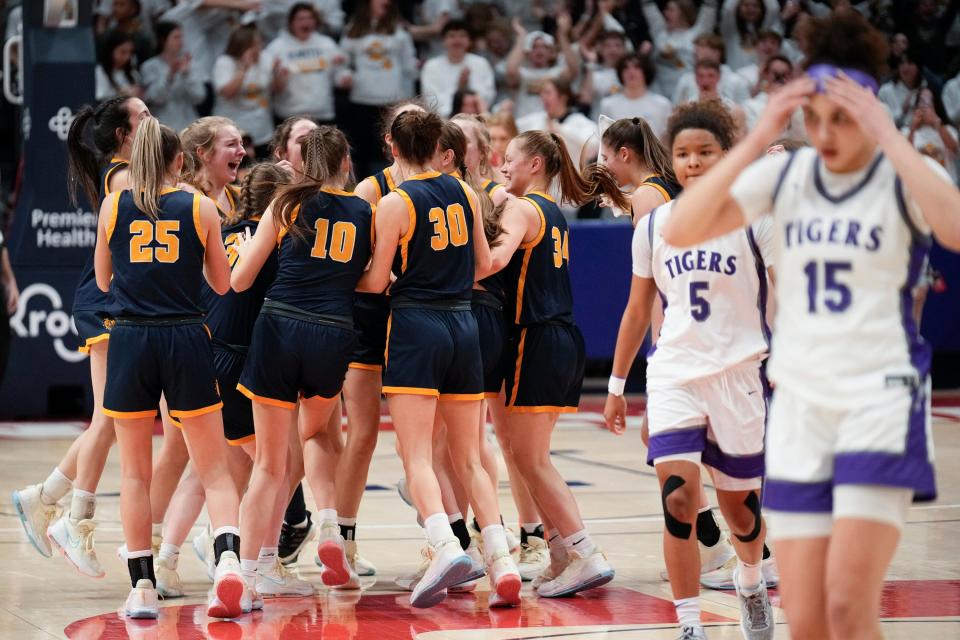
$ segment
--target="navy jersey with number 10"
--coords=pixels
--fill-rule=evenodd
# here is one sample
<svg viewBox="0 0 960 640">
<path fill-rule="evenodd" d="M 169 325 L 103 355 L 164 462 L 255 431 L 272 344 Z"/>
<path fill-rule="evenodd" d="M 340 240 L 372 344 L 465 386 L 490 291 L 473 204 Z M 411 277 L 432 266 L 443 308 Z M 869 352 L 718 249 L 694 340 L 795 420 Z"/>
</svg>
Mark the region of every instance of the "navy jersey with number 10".
<svg viewBox="0 0 960 640">
<path fill-rule="evenodd" d="M 470 300 L 474 280 L 475 262 L 472 236 L 473 232 L 474 210 L 465 184 L 457 178 L 434 171 L 411 177 L 395 190 L 407 203 L 409 219 L 408 230 L 400 240 L 400 245 L 394 261 L 393 270 L 398 278 L 391 288 L 392 300 L 436 301 L 441 300 Z"/>
<path fill-rule="evenodd" d="M 343 191 L 325 188 L 301 203 L 294 213 L 294 222 L 306 235 L 298 237 L 283 228 L 280 233 L 277 276 L 267 293 L 268 299 L 296 306 L 310 313 L 352 317 L 356 284 L 366 268 L 372 249 L 372 230 L 374 207 L 361 198 Z"/>
<path fill-rule="evenodd" d="M 128 190 L 113 194 L 110 218 L 107 222 L 106 231 L 113 262 L 114 313 L 118 316 L 164 317 L 201 315 L 200 296 L 205 249 L 205 238 L 200 219 L 200 195 L 166 187 L 160 194 L 158 219 L 154 220 L 135 206 L 132 192 Z"/>
</svg>

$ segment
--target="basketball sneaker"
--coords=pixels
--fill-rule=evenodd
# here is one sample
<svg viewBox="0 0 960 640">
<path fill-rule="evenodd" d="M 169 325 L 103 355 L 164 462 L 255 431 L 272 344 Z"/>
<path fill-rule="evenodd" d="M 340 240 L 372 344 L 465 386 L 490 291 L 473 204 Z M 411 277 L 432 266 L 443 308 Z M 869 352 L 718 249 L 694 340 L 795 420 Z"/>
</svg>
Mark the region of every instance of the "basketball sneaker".
<svg viewBox="0 0 960 640">
<path fill-rule="evenodd" d="M 707 547 L 698 541 L 701 569 L 701 584 L 707 588 L 718 589 L 733 589 L 732 581 L 732 570 L 736 563 L 736 552 L 729 540 L 725 536 L 717 544 Z M 659 573 L 662 580 L 669 581 L 668 572 L 664 569 Z M 714 585 L 726 584 L 730 586 L 714 586 Z"/>
<path fill-rule="evenodd" d="M 735 570 L 733 579 L 740 605 L 741 621 L 741 629 L 745 640 L 772 640 L 774 636 L 775 625 L 772 608 L 769 598 L 766 585 L 762 579 L 756 591 L 752 593 L 745 593 L 741 591 L 737 578 L 738 571 Z"/>
<path fill-rule="evenodd" d="M 75 522 L 65 513 L 47 530 L 47 536 L 50 541 L 62 554 L 81 574 L 94 578 L 102 578 L 105 574 L 98 560 L 94 546 L 93 534 L 97 524 L 94 520 L 86 519 Z"/>
<path fill-rule="evenodd" d="M 339 524 L 332 522 L 323 522 L 320 528 L 318 550 L 318 557 L 323 566 L 321 577 L 324 584 L 331 587 L 347 583 L 350 578 L 350 571 L 345 551 L 344 540 L 340 534 Z"/>
<path fill-rule="evenodd" d="M 779 575 L 775 559 L 772 555 L 770 557 L 762 561 L 762 574 L 767 588 L 774 588 L 778 586 L 779 582 Z"/>
<path fill-rule="evenodd" d="M 510 554 L 503 554 L 493 558 L 488 566 L 488 573 L 490 580 L 491 593 L 489 603 L 490 608 L 512 607 L 520 604 L 520 592 L 522 584 L 521 576 Z"/>
<path fill-rule="evenodd" d="M 464 582 L 472 569 L 473 563 L 467 554 L 461 549 L 459 541 L 454 537 L 433 547 L 432 559 L 430 564 L 423 576 L 413 590 L 410 600 L 411 606 L 418 608 L 424 608 L 434 606 L 444 599 L 448 588 Z"/>
<path fill-rule="evenodd" d="M 137 619 L 156 619 L 159 615 L 158 593 L 149 579 L 141 579 L 137 581 L 136 586 L 132 588 L 125 603 L 124 610 L 125 616 Z"/>
<path fill-rule="evenodd" d="M 555 579 L 542 583 L 536 590 L 539 596 L 550 598 L 570 596 L 583 591 L 601 586 L 613 580 L 615 573 L 598 546 L 588 557 L 581 557 L 576 549 L 567 549 L 569 564 Z"/>
<path fill-rule="evenodd" d="M 465 578 L 463 582 L 449 588 L 449 593 L 467 593 L 475 591 L 479 581 L 486 575 L 485 565 L 480 548 L 475 538 L 471 538 L 471 542 L 465 552 L 471 560 L 472 564 L 471 570 Z"/>
<path fill-rule="evenodd" d="M 255 587 L 251 588 L 248 584 L 245 583 L 245 587 L 241 601 L 241 610 L 244 614 L 262 610 L 264 605 L 263 598 Z"/>
<path fill-rule="evenodd" d="M 532 582 L 533 589 L 536 590 L 543 584 L 556 578 L 565 570 L 570 561 L 565 547 L 561 540 L 555 545 L 548 545 L 550 562 L 544 571 L 535 577 Z"/>
<path fill-rule="evenodd" d="M 216 568 L 213 587 L 208 595 L 207 616 L 214 618 L 229 619 L 238 617 L 242 612 L 242 601 L 247 588 L 242 575 L 239 561 L 235 553 L 231 551 L 224 551 Z"/>
<path fill-rule="evenodd" d="M 707 640 L 707 637 L 703 628 L 704 627 L 696 627 L 686 626 L 681 629 L 681 636 L 679 636 L 678 640 Z"/>
<path fill-rule="evenodd" d="M 288 524 L 285 521 L 282 526 L 278 547 L 278 556 L 281 562 L 285 565 L 295 564 L 300 554 L 307 543 L 313 539 L 316 533 L 316 527 L 311 518 L 311 513 L 307 510 L 307 525 L 300 527 Z"/>
<path fill-rule="evenodd" d="M 527 542 L 521 544 L 518 567 L 522 580 L 526 582 L 532 581 L 546 570 L 550 563 L 550 559 L 546 541 L 541 538 L 534 536 L 528 536 Z"/>
<path fill-rule="evenodd" d="M 291 597 L 308 597 L 313 596 L 315 592 L 312 584 L 298 577 L 292 573 L 278 559 L 270 570 L 265 571 L 261 568 L 257 574 L 257 580 L 256 591 L 264 598 Z"/>
<path fill-rule="evenodd" d="M 402 477 L 397 483 L 397 493 L 407 506 L 415 509 L 411 495 L 410 495 L 405 477 Z"/>
<path fill-rule="evenodd" d="M 37 551 L 45 557 L 52 557 L 52 551 L 51 546 L 46 534 L 49 527 L 57 515 L 57 504 L 47 505 L 41 499 L 43 484 L 40 483 L 12 493 L 12 502 L 28 539 Z"/>
<path fill-rule="evenodd" d="M 431 564 L 433 555 L 432 549 L 428 543 L 420 549 L 421 558 L 421 562 L 417 569 L 412 573 L 399 575 L 394 582 L 401 589 L 408 591 L 413 591 L 424 575 Z"/>
<path fill-rule="evenodd" d="M 357 543 L 353 540 L 344 540 L 344 549 L 346 556 L 349 572 L 348 580 L 344 583 L 333 587 L 335 589 L 348 591 L 361 589 L 361 584 L 359 579 L 358 564 L 359 557 L 357 551 Z M 316 561 L 319 562 L 319 555 Z"/>
<path fill-rule="evenodd" d="M 735 586 L 733 580 L 733 572 L 737 565 L 737 558 L 735 556 L 726 563 L 715 571 L 701 575 L 701 584 L 705 587 L 716 590 L 734 590 Z M 766 584 L 768 588 L 774 588 L 778 586 L 779 582 L 779 576 L 775 560 L 772 556 L 762 561 L 762 573 Z"/>
<path fill-rule="evenodd" d="M 358 576 L 363 577 L 368 577 L 376 575 L 376 568 L 374 564 L 357 553 L 354 560 L 354 568 Z M 348 545 L 351 544 L 356 548 L 356 541 L 346 541 Z"/>
<path fill-rule="evenodd" d="M 155 561 L 156 583 L 156 589 L 161 598 L 167 599 L 183 597 L 184 593 L 180 577 L 175 567 L 166 559 L 158 559 Z"/>
<path fill-rule="evenodd" d="M 192 539 L 192 546 L 196 555 L 200 561 L 206 565 L 208 578 L 212 581 L 215 579 L 215 557 L 214 542 L 209 525 Z"/>
</svg>

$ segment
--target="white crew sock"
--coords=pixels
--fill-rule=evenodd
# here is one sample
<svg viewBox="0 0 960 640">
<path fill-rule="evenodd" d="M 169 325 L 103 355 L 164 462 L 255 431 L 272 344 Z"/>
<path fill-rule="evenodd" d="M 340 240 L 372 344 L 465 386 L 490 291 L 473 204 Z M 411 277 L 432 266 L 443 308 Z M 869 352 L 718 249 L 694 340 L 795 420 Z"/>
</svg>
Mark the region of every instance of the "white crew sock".
<svg viewBox="0 0 960 640">
<path fill-rule="evenodd" d="M 152 523 L 152 537 L 162 537 L 162 529 L 163 523 L 161 522 L 159 523 Z"/>
<path fill-rule="evenodd" d="M 86 519 L 92 519 L 95 513 L 96 505 L 96 497 L 94 493 L 78 489 L 74 489 L 69 514 L 69 518 L 75 522 Z"/>
<path fill-rule="evenodd" d="M 568 550 L 576 551 L 580 558 L 586 558 L 593 554 L 596 547 L 586 530 L 586 528 L 563 539 L 565 545 Z"/>
<path fill-rule="evenodd" d="M 67 478 L 56 466 L 54 469 L 43 483 L 40 496 L 41 500 L 44 504 L 51 505 L 56 503 L 72 489 L 73 485 L 72 479 Z"/>
<path fill-rule="evenodd" d="M 452 514 L 448 514 L 448 522 L 451 524 L 464 519 L 462 513 L 458 512 Z"/>
<path fill-rule="evenodd" d="M 679 624 L 682 627 L 691 627 L 698 628 L 702 627 L 700 609 L 699 597 L 694 597 L 674 600 L 674 603 Z"/>
<path fill-rule="evenodd" d="M 451 539 L 456 539 L 451 527 L 446 513 L 441 512 L 432 515 L 425 519 L 424 524 L 427 540 L 431 545 L 436 546 Z"/>
<path fill-rule="evenodd" d="M 481 531 L 481 535 L 483 542 L 485 559 L 489 560 L 498 555 L 509 555 L 509 546 L 506 539 L 506 534 L 503 525 L 497 524 L 485 526 Z"/>
<path fill-rule="evenodd" d="M 278 556 L 278 547 L 261 547 L 258 559 L 258 571 L 265 573 L 272 569 Z"/>
<path fill-rule="evenodd" d="M 336 509 L 332 508 L 318 509 L 317 519 L 321 524 L 321 526 L 326 523 L 330 523 L 337 524 L 338 518 Z"/>
<path fill-rule="evenodd" d="M 755 564 L 748 564 L 738 559 L 738 567 L 737 572 L 738 578 L 737 582 L 741 592 L 748 593 L 753 593 L 758 590 L 762 577 L 762 561 Z"/>
<path fill-rule="evenodd" d="M 159 561 L 165 561 L 169 568 L 176 570 L 179 557 L 179 547 L 175 545 L 167 543 L 162 543 L 160 547 L 159 556 Z"/>
</svg>

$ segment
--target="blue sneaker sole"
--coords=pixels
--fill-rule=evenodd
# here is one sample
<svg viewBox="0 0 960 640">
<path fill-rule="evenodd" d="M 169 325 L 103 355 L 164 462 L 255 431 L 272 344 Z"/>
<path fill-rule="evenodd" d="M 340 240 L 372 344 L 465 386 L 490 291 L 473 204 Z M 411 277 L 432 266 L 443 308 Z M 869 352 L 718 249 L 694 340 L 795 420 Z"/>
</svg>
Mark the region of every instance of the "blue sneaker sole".
<svg viewBox="0 0 960 640">
<path fill-rule="evenodd" d="M 428 608 L 440 603 L 446 596 L 446 589 L 463 583 L 472 571 L 472 561 L 464 555 L 449 565 L 444 573 L 439 576 L 433 583 L 411 599 L 411 606 L 418 608 Z"/>
<path fill-rule="evenodd" d="M 570 597 L 580 592 L 602 586 L 612 581 L 615 575 L 614 570 L 605 571 L 593 577 L 586 581 L 574 586 L 567 590 L 558 593 L 542 597 L 555 598 Z"/>
<path fill-rule="evenodd" d="M 30 533 L 30 529 L 27 524 L 27 520 L 22 507 L 17 491 L 12 491 L 12 501 L 15 507 L 19 519 L 26 535 L 33 547 L 44 557 L 52 557 L 52 553 L 46 553 Z"/>
</svg>

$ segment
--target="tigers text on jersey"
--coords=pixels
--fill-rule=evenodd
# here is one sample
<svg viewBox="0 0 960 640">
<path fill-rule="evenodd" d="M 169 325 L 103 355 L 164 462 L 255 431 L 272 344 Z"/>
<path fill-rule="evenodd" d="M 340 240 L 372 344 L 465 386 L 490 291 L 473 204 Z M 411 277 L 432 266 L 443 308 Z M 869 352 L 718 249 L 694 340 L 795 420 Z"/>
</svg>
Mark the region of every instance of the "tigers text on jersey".
<svg viewBox="0 0 960 640">
<path fill-rule="evenodd" d="M 200 200 L 202 196 L 177 189 L 165 188 L 160 192 L 158 220 L 154 220 L 135 206 L 132 191 L 126 190 L 111 194 L 112 211 L 106 225 L 106 234 L 113 263 L 113 280 L 111 288 L 114 300 L 111 310 L 117 316 L 161 317 L 201 315 L 200 296 L 205 249 L 205 239 L 200 218 Z"/>
<path fill-rule="evenodd" d="M 222 296 L 213 291 L 205 281 L 202 287 L 202 305 L 206 312 L 205 322 L 215 340 L 232 345 L 249 346 L 255 322 L 259 314 L 267 291 L 272 284 L 277 272 L 277 252 L 271 252 L 250 288 L 242 292 L 228 291 Z M 235 248 L 245 230 L 255 233 L 260 218 L 243 220 L 222 229 L 221 234 L 231 269 L 235 267 L 239 257 Z"/>
<path fill-rule="evenodd" d="M 929 230 L 915 202 L 907 194 L 891 162 L 878 154 L 867 167 L 851 174 L 837 175 L 826 170 L 814 149 L 802 149 L 791 155 L 769 156 L 746 168 L 730 190 L 749 221 L 764 211 L 773 211 L 778 305 L 770 378 L 807 401 L 838 408 L 857 406 L 887 388 L 917 385 L 928 375 L 931 351 L 920 337 L 912 317 L 914 288 L 930 245 Z M 927 158 L 931 165 L 950 181 L 943 169 Z"/>
<path fill-rule="evenodd" d="M 569 227 L 555 200 L 545 193 L 531 192 L 521 198 L 534 205 L 540 217 L 540 232 L 532 241 L 520 244 L 504 271 L 507 291 L 507 319 L 512 323 L 523 326 L 548 322 L 573 323 L 573 302 L 569 271 Z"/>
<path fill-rule="evenodd" d="M 460 179 L 434 171 L 410 177 L 394 190 L 406 201 L 409 218 L 408 230 L 400 240 L 400 245 L 394 260 L 393 272 L 398 277 L 391 288 L 392 300 L 436 301 L 441 300 L 470 300 L 474 281 L 475 263 L 473 240 L 474 207 L 466 192 L 468 188 Z"/>
<path fill-rule="evenodd" d="M 268 299 L 296 306 L 309 313 L 352 317 L 356 283 L 362 275 L 370 258 L 372 245 L 373 206 L 351 193 L 325 188 L 301 203 L 294 214 L 294 222 L 301 235 L 287 229 L 280 230 L 277 275 L 267 294 Z"/>
<path fill-rule="evenodd" d="M 641 218 L 634 231 L 632 244 L 633 272 L 637 277 L 654 279 L 663 304 L 664 318 L 655 347 L 648 356 L 647 378 L 650 386 L 670 386 L 713 375 L 753 360 L 762 360 L 768 353 L 769 330 L 765 321 L 768 292 L 767 269 L 772 266 L 772 220 L 763 217 L 754 225 L 691 248 L 677 249 L 663 242 L 661 229 L 672 212 L 672 200 Z"/>
</svg>

